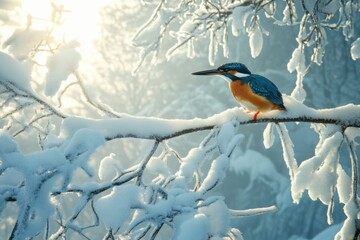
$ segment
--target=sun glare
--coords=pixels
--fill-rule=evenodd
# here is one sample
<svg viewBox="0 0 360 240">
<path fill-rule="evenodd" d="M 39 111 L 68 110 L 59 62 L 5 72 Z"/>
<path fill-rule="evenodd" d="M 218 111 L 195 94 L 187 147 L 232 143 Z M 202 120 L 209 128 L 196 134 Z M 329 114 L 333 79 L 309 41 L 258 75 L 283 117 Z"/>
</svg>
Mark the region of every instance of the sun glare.
<svg viewBox="0 0 360 240">
<path fill-rule="evenodd" d="M 106 1 L 67 0 L 58 0 L 54 1 L 44 0 L 22 0 L 22 11 L 25 24 L 30 25 L 31 29 L 44 30 L 48 30 L 51 28 L 52 24 L 51 20 L 54 20 L 54 14 L 61 14 L 61 21 L 57 27 L 53 30 L 53 34 L 58 41 L 65 39 L 66 41 L 77 40 L 83 47 L 91 45 L 95 39 L 99 36 L 99 11 Z"/>
</svg>

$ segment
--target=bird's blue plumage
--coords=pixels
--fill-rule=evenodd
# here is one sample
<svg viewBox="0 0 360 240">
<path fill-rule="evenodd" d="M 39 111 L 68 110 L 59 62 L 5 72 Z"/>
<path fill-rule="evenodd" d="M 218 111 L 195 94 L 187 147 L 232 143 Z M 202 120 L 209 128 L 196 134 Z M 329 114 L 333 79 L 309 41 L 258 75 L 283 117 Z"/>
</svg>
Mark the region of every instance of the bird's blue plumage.
<svg viewBox="0 0 360 240">
<path fill-rule="evenodd" d="M 283 106 L 283 101 L 282 96 L 280 92 L 274 83 L 273 83 L 268 79 L 260 75 L 254 74 L 249 75 L 249 76 L 241 78 L 242 83 L 248 83 L 252 91 L 256 94 L 264 97 L 273 103 L 280 106 Z"/>
<path fill-rule="evenodd" d="M 226 63 L 219 67 L 218 70 L 221 71 L 227 72 L 233 70 L 238 71 L 236 72 L 247 74 L 251 74 L 250 70 L 243 64 L 241 63 Z"/>
</svg>

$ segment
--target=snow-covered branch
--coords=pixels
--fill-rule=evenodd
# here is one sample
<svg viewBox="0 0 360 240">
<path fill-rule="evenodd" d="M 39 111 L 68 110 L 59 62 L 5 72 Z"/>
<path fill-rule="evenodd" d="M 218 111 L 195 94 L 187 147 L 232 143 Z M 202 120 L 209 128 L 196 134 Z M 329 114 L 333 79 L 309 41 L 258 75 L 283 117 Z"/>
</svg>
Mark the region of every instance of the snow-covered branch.
<svg viewBox="0 0 360 240">
<path fill-rule="evenodd" d="M 258 119 L 254 122 L 252 115 L 247 113 L 241 108 L 237 108 L 229 109 L 219 114 L 203 119 L 196 118 L 187 120 L 175 119 L 164 119 L 149 117 L 139 117 L 129 116 L 118 119 L 106 119 L 102 120 L 74 117 L 70 117 L 64 120 L 62 127 L 62 133 L 64 137 L 71 135 L 81 128 L 88 128 L 98 131 L 108 140 L 131 137 L 136 138 L 164 140 L 179 136 L 188 133 L 211 129 L 228 121 L 235 119 L 242 125 L 263 123 L 274 122 L 272 123 L 291 122 L 303 122 L 329 124 L 339 125 L 343 129 L 350 127 L 360 128 L 360 106 L 356 105 L 349 105 L 331 109 L 316 110 L 308 107 L 290 98 L 286 98 L 287 112 L 276 111 L 269 113 L 259 115 Z"/>
<path fill-rule="evenodd" d="M 261 208 L 254 209 L 240 210 L 230 210 L 230 214 L 235 217 L 243 217 L 254 216 L 265 213 L 266 212 L 273 212 L 277 210 L 276 206 L 269 206 L 271 207 Z"/>
</svg>

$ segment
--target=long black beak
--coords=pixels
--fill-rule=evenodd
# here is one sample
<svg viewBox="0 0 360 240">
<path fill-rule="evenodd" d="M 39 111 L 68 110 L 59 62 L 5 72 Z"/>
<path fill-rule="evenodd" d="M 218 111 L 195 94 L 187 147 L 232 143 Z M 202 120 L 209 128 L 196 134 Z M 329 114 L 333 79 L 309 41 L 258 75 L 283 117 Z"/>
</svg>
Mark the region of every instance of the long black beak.
<svg viewBox="0 0 360 240">
<path fill-rule="evenodd" d="M 211 69 L 213 70 L 208 70 L 196 72 L 192 73 L 192 75 L 220 75 L 224 74 L 216 69 Z"/>
</svg>

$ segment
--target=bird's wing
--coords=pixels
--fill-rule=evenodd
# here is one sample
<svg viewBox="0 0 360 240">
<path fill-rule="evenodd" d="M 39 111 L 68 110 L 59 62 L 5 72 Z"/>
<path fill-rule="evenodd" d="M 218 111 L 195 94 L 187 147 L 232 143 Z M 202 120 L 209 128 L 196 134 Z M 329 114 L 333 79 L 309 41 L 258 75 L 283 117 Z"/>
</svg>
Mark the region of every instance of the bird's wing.
<svg viewBox="0 0 360 240">
<path fill-rule="evenodd" d="M 273 83 L 268 79 L 262 76 L 254 74 L 251 75 L 246 78 L 252 78 L 250 79 L 249 80 L 249 85 L 252 91 L 256 94 L 264 97 L 273 103 L 280 106 L 283 105 L 283 101 L 282 96 L 275 84 Z"/>
</svg>

